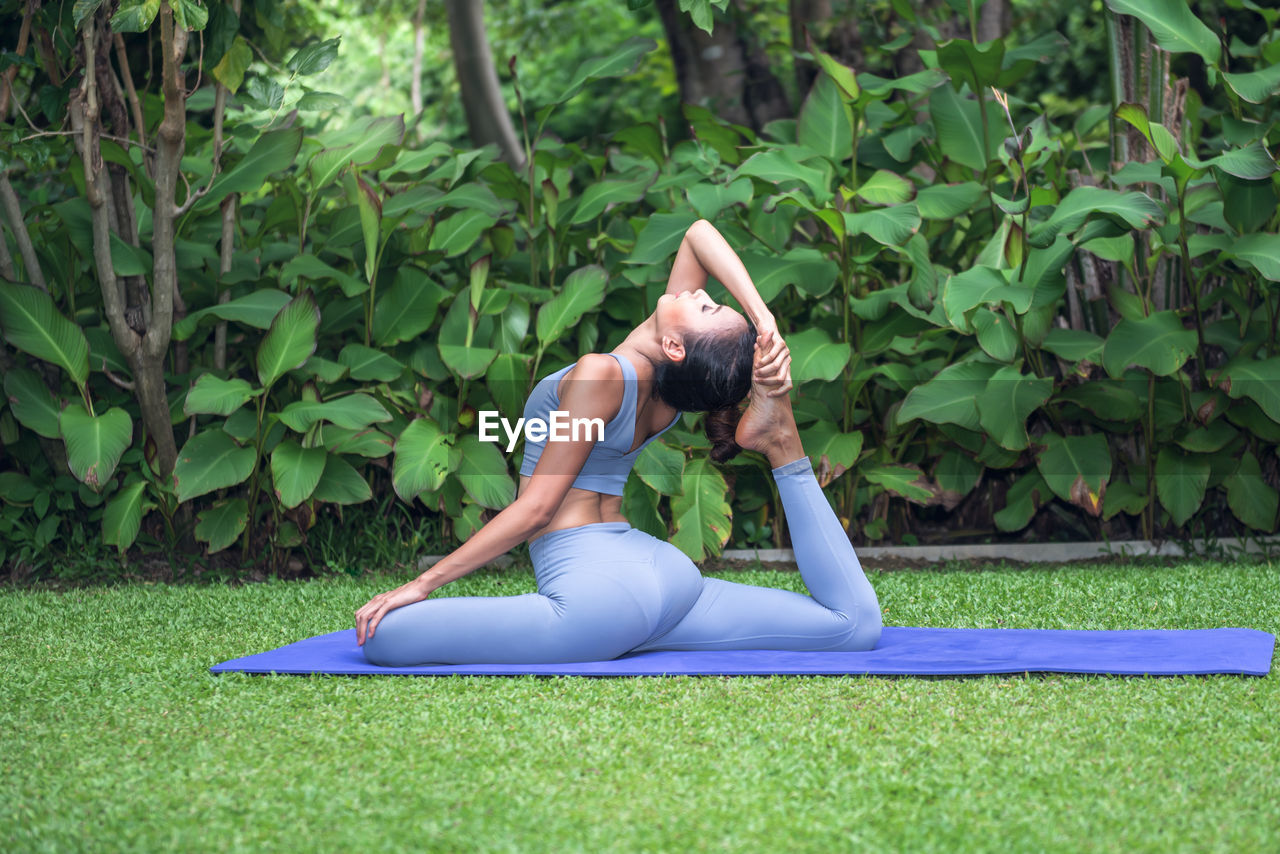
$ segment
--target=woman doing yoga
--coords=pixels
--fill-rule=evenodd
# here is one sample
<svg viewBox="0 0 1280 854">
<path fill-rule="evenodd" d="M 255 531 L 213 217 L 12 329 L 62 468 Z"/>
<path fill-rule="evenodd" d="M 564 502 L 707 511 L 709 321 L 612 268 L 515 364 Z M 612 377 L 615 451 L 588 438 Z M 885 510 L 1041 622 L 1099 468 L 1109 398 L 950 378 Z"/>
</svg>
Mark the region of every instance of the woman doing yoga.
<svg viewBox="0 0 1280 854">
<path fill-rule="evenodd" d="M 873 649 L 883 624 L 877 599 L 801 445 L 790 403 L 789 353 L 740 259 L 711 223 L 699 220 L 685 234 L 659 305 L 612 353 L 588 355 L 540 380 L 525 406 L 524 417 L 548 419 L 552 409 L 604 423 L 604 435 L 538 442 L 527 436 L 518 497 L 463 544 L 412 582 L 374 597 L 356 612 L 357 639 L 368 662 L 384 666 L 484 663 L 553 663 L 612 659 L 627 653 L 656 650 L 778 649 L 800 651 Z M 811 595 L 703 577 L 692 560 L 671 544 L 631 527 L 620 511 L 624 484 L 639 452 L 674 424 L 681 411 L 706 411 L 713 459 L 723 462 L 745 447 L 768 458 L 784 509 L 799 570 Z M 539 592 L 515 596 L 426 598 L 434 591 L 527 540 Z M 750 318 L 712 300 L 704 289 L 709 273 L 726 286 Z M 737 406 L 745 396 L 750 400 L 739 421 Z"/>
</svg>

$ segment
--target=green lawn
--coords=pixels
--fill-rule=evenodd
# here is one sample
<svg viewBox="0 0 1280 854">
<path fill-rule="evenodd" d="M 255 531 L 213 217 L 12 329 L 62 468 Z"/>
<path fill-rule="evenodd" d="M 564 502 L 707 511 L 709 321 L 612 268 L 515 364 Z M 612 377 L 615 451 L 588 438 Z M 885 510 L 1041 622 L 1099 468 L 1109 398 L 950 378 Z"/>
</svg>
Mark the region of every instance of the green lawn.
<svg viewBox="0 0 1280 854">
<path fill-rule="evenodd" d="M 134 586 L 53 592 L 0 590 L 0 851 L 154 850 L 345 851 L 857 850 L 966 851 L 1275 851 L 1280 844 L 1280 676 L 1121 677 L 1026 675 L 949 679 L 858 677 L 697 678 L 381 678 L 210 675 L 209 665 L 351 625 L 353 612 L 372 595 L 405 579 L 372 577 L 223 587 Z M 1170 568 L 1122 566 L 871 573 L 889 625 L 1111 629 L 1240 626 L 1280 632 L 1277 563 L 1195 563 Z M 534 589 L 530 572 L 480 571 L 441 593 L 506 596 Z M 803 590 L 796 573 L 760 571 L 722 577 Z"/>
</svg>

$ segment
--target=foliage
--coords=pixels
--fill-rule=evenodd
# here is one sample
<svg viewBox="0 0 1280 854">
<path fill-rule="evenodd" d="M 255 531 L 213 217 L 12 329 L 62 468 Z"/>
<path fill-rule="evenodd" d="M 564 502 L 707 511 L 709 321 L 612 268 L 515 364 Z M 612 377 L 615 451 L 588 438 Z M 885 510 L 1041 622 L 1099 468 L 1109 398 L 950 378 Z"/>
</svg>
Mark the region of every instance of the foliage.
<svg viewBox="0 0 1280 854">
<path fill-rule="evenodd" d="M 285 76 L 235 53 L 249 22 L 212 5 L 204 64 L 230 97 L 221 141 L 204 126 L 202 89 L 189 99 L 172 246 L 184 309 L 172 321 L 175 361 L 164 364 L 162 405 L 181 439 L 171 471 L 158 451 L 137 355 L 123 354 L 112 288 L 159 295 L 164 256 L 160 171 L 146 149 L 100 136 L 96 150 L 138 213 L 132 230 L 95 205 L 85 163 L 68 137 L 10 126 L 5 178 L 22 186 L 24 222 L 9 225 L 19 283 L 0 282 L 6 400 L 0 418 L 5 451 L 2 560 L 28 561 L 55 542 L 70 548 L 69 518 L 90 522 L 122 553 L 145 535 L 172 548 L 192 536 L 213 553 L 239 542 L 242 559 L 305 550 L 317 519 L 389 494 L 443 516 L 463 541 L 513 498 L 518 463 L 475 437 L 478 410 L 517 414 L 536 380 L 585 352 L 614 348 L 655 303 L 684 230 L 699 217 L 713 222 L 735 247 L 789 339 L 801 437 L 842 518 L 861 540 L 904 539 L 938 529 L 1012 535 L 1035 524 L 1041 536 L 1171 535 L 1193 529 L 1275 531 L 1280 433 L 1280 242 L 1272 110 L 1277 96 L 1271 37 L 1215 55 L 1195 19 L 1112 0 L 1150 26 L 1159 45 L 1203 55 L 1230 111 L 1193 108 L 1175 125 L 1145 102 L 1093 107 L 1061 124 L 1015 93 L 1054 41 L 946 41 L 920 54 L 925 70 L 893 79 L 855 70 L 815 48 L 820 73 L 797 115 L 753 132 L 686 104 L 690 139 L 669 139 L 662 122 L 638 122 L 597 147 L 562 141 L 546 129 L 594 80 L 621 80 L 645 65 L 656 43 L 639 35 L 581 64 L 548 95 L 531 98 L 519 66 L 511 66 L 529 159 L 519 174 L 489 150 L 408 144 L 402 115 L 367 117 L 336 128 L 321 121 L 332 102 L 308 80 L 341 58 L 339 39 L 318 40 L 271 61 Z M 693 413 L 642 452 L 622 500 L 631 524 L 673 542 L 697 560 L 734 542 L 782 544 L 781 517 L 764 458 L 751 453 L 712 466 Z M 1133 128 L 1150 156 L 1109 169 L 1110 139 Z M 145 93 L 146 139 L 161 141 L 164 104 Z M 46 25 L 63 37 L 77 29 L 68 14 Z M 104 8 L 81 17 L 82 27 L 107 27 Z M 18 250 L 29 233 L 36 264 Z M 255 6 L 256 27 L 276 13 Z"/>
</svg>

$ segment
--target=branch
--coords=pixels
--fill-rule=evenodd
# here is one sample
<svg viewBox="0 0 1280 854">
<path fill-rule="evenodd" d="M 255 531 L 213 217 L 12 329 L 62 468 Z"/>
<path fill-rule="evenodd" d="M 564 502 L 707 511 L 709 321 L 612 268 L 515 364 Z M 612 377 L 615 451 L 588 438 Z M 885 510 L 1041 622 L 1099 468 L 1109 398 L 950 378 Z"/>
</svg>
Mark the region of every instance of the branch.
<svg viewBox="0 0 1280 854">
<path fill-rule="evenodd" d="M 105 358 L 103 358 L 101 372 L 113 383 L 123 389 L 132 391 L 135 387 L 134 382 L 119 378 L 112 374 L 107 367 Z"/>
<path fill-rule="evenodd" d="M 0 91 L 0 122 L 5 121 L 7 117 L 9 104 L 12 94 L 13 81 L 16 77 L 18 66 L 14 65 L 5 71 L 2 79 L 3 87 Z M 22 22 L 15 54 L 20 57 L 25 56 L 29 38 L 32 18 L 35 10 L 33 0 L 28 0 Z"/>
<path fill-rule="evenodd" d="M 26 278 L 46 292 L 48 288 L 20 207 L 19 200 L 6 172 L 0 172 L 0 199 L 8 219 L 26 269 Z"/>
<path fill-rule="evenodd" d="M 111 140 L 126 144 L 136 145 L 148 153 L 154 153 L 155 149 L 148 146 L 142 145 L 133 140 L 126 138 L 100 132 L 96 135 L 100 138 Z M 54 131 L 40 131 L 21 138 L 19 141 L 24 141 L 45 136 L 52 136 L 69 135 L 74 136 L 82 133 L 80 130 L 74 130 Z"/>
<path fill-rule="evenodd" d="M 145 150 L 152 151 L 146 147 L 145 124 L 139 98 L 132 77 L 132 73 L 128 61 L 123 39 L 120 33 L 114 33 L 113 40 L 117 59 L 126 89 L 127 97 L 139 136 L 139 142 Z"/>
</svg>

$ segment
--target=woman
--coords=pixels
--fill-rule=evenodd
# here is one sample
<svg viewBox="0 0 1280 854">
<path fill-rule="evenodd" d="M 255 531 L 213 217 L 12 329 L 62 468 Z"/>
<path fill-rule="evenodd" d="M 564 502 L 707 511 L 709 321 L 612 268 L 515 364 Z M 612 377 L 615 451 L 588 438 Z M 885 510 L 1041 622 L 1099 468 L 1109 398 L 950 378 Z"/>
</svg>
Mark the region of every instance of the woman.
<svg viewBox="0 0 1280 854">
<path fill-rule="evenodd" d="M 599 418 L 605 434 L 538 442 L 527 438 L 518 497 L 465 543 L 413 581 L 375 597 L 356 612 L 357 639 L 370 663 L 386 666 L 479 663 L 547 663 L 612 659 L 629 652 L 682 649 L 867 650 L 876 645 L 883 625 L 878 602 L 842 526 L 820 488 L 800 442 L 790 404 L 789 353 L 738 255 L 705 219 L 687 230 L 659 305 L 611 354 L 590 354 L 539 381 L 525 406 L 526 419 L 566 410 L 570 419 Z M 630 526 L 620 511 L 623 485 L 639 451 L 676 422 L 681 411 L 706 411 L 712 458 L 723 462 L 745 447 L 766 455 L 779 490 L 800 572 L 812 596 L 703 577 L 693 562 L 676 547 Z M 426 599 L 430 593 L 528 539 L 539 592 L 517 596 Z M 703 289 L 709 273 L 722 282 L 751 318 L 714 302 Z M 746 396 L 750 402 L 739 420 L 737 404 Z"/>
</svg>

